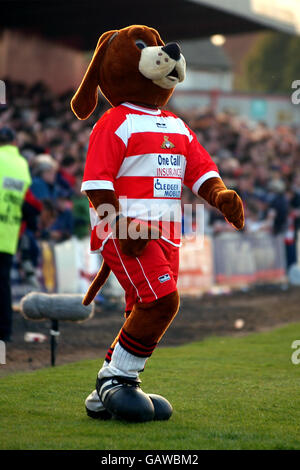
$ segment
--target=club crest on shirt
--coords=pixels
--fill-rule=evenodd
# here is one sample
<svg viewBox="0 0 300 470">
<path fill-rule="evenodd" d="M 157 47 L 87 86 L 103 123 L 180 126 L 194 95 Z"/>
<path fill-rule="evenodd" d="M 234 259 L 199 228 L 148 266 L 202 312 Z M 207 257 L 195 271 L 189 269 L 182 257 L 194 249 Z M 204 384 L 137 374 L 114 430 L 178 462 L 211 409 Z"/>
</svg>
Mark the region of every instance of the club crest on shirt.
<svg viewBox="0 0 300 470">
<path fill-rule="evenodd" d="M 169 142 L 169 138 L 168 136 L 164 136 L 164 140 L 161 146 L 161 148 L 166 149 L 170 149 L 175 147 L 175 146 L 170 140 Z"/>
</svg>

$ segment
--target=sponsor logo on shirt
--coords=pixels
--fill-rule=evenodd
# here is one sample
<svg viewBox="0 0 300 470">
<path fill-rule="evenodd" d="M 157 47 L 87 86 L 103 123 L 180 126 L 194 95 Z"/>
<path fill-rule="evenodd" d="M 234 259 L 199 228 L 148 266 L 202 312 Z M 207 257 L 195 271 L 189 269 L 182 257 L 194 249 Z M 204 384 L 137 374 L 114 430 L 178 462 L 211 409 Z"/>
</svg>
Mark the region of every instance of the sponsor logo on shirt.
<svg viewBox="0 0 300 470">
<path fill-rule="evenodd" d="M 159 276 L 158 279 L 160 282 L 161 283 L 163 283 L 167 281 L 171 280 L 171 278 L 169 274 L 166 274 Z"/>
<path fill-rule="evenodd" d="M 156 175 L 159 177 L 177 177 L 182 178 L 183 176 L 181 162 L 181 155 L 158 155 L 157 160 L 157 164 L 158 166 Z"/>
<path fill-rule="evenodd" d="M 180 168 L 167 168 L 163 167 L 165 168 L 158 168 L 157 171 L 157 176 L 162 177 L 175 177 L 182 178 L 182 169 Z"/>
<path fill-rule="evenodd" d="M 164 136 L 164 138 L 163 142 L 161 146 L 162 149 L 170 149 L 175 147 L 175 146 L 170 140 L 169 142 L 169 138 L 168 136 Z"/>
<path fill-rule="evenodd" d="M 156 125 L 158 128 L 166 128 L 166 126 L 167 128 L 166 123 L 161 123 L 157 122 Z"/>
<path fill-rule="evenodd" d="M 163 198 L 180 198 L 181 196 L 181 179 L 169 178 L 154 178 L 154 197 Z"/>
</svg>

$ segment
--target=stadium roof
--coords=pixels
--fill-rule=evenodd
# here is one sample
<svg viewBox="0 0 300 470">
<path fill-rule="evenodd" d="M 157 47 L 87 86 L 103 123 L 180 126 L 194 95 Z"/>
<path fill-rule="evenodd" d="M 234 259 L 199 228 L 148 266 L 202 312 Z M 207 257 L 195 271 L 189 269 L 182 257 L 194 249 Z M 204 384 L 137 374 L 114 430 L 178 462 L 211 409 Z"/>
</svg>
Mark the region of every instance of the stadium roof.
<svg viewBox="0 0 300 470">
<path fill-rule="evenodd" d="M 297 9 L 293 9 L 293 5 L 299 6 L 299 0 L 153 0 L 149 1 L 131 0 L 0 0 L 0 29 L 10 28 L 21 29 L 31 34 L 39 33 L 42 37 L 60 41 L 81 49 L 87 50 L 94 49 L 97 40 L 101 33 L 110 29 L 118 29 L 131 24 L 145 24 L 153 26 L 159 30 L 163 38 L 168 41 L 180 39 L 207 37 L 217 33 L 222 34 L 230 34 L 268 29 L 272 29 L 298 35 L 299 31 L 296 23 L 297 17 Z"/>
<path fill-rule="evenodd" d="M 220 70 L 227 71 L 231 70 L 232 66 L 231 62 L 227 55 L 222 47 L 215 46 L 209 39 L 195 39 L 190 40 L 184 40 L 180 42 L 181 49 L 184 56 L 189 67 L 200 70 Z"/>
</svg>

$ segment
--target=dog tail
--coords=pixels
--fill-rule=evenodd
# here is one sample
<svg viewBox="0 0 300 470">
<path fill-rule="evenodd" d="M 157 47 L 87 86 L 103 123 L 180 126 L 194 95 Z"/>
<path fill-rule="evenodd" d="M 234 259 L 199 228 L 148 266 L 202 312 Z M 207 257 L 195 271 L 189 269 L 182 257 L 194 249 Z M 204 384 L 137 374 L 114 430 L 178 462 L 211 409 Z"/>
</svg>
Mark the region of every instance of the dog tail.
<svg viewBox="0 0 300 470">
<path fill-rule="evenodd" d="M 110 267 L 107 265 L 105 261 L 104 260 L 101 267 L 89 288 L 82 301 L 82 304 L 86 306 L 90 304 L 97 294 L 100 289 L 105 283 L 108 278 L 111 271 Z"/>
</svg>

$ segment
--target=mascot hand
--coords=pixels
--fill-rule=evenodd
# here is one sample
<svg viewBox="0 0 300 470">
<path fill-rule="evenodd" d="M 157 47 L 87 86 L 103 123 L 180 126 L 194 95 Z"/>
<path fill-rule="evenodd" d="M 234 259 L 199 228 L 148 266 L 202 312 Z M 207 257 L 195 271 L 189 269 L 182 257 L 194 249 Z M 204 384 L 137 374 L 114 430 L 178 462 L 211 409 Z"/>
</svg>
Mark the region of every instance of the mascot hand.
<svg viewBox="0 0 300 470">
<path fill-rule="evenodd" d="M 234 190 L 228 190 L 221 178 L 219 177 L 212 177 L 205 181 L 200 187 L 198 191 L 198 195 L 208 202 L 208 203 L 222 212 L 228 222 L 235 228 L 239 230 L 244 227 L 244 213 L 242 200 Z"/>
<path fill-rule="evenodd" d="M 122 253 L 128 256 L 138 257 L 144 252 L 147 246 L 152 239 L 157 239 L 161 237 L 161 232 L 159 228 L 154 226 L 150 226 L 146 223 L 126 217 L 122 217 L 116 224 L 116 235 L 119 240 L 120 246 Z"/>
<path fill-rule="evenodd" d="M 242 200 L 234 190 L 225 189 L 219 192 L 216 197 L 215 202 L 216 207 L 220 210 L 228 222 L 235 228 L 239 230 L 244 227 L 244 212 Z"/>
</svg>

